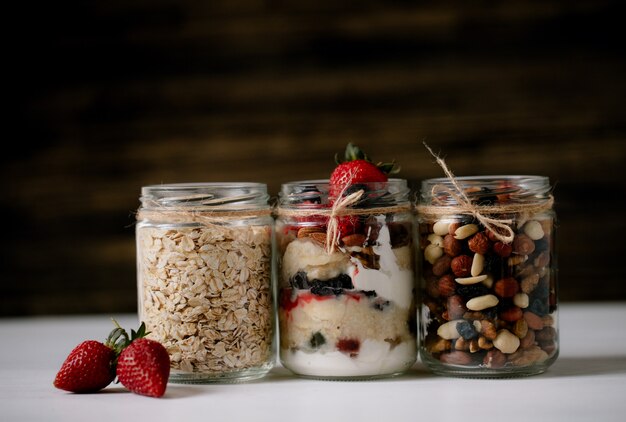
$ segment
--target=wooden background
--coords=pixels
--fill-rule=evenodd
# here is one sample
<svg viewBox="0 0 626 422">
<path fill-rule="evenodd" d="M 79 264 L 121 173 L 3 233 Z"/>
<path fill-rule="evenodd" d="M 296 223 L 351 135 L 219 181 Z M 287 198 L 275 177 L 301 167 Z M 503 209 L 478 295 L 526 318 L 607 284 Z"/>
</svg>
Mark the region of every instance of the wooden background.
<svg viewBox="0 0 626 422">
<path fill-rule="evenodd" d="M 351 141 L 363 146 L 376 161 L 396 159 L 415 188 L 421 179 L 442 175 L 422 145 L 422 140 L 444 155 L 455 174 L 544 174 L 554 183 L 559 217 L 560 300 L 626 300 L 624 199 L 626 191 L 625 58 L 621 42 L 623 19 L 616 1 L 485 1 L 472 3 L 393 1 L 270 1 L 112 0 L 24 3 L 10 6 L 6 92 L 6 118 L 1 175 L 5 188 L 0 200 L 4 221 L 2 247 L 3 264 L 0 315 L 134 312 L 136 308 L 133 212 L 137 207 L 140 187 L 145 184 L 198 181 L 261 181 L 276 195 L 282 181 L 327 177 L 333 166 L 333 155 Z M 17 147 L 17 153 L 8 153 L 6 142 Z"/>
</svg>

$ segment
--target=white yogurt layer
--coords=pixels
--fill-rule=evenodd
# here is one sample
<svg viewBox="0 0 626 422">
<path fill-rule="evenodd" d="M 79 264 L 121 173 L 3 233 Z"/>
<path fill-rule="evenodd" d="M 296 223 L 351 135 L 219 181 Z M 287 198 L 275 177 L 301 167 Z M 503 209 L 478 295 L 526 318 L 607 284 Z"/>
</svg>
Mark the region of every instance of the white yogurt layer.
<svg viewBox="0 0 626 422">
<path fill-rule="evenodd" d="M 404 371 L 411 367 L 416 359 L 416 342 L 404 342 L 392 348 L 388 342 L 374 341 L 365 339 L 361 344 L 358 355 L 354 357 L 342 352 L 337 351 L 328 353 L 293 351 L 287 349 L 281 350 L 281 361 L 285 367 L 300 375 L 322 377 L 333 377 L 372 376 L 388 374 Z"/>
<path fill-rule="evenodd" d="M 353 264 L 349 269 L 348 273 L 352 279 L 355 290 L 375 291 L 377 296 L 393 302 L 398 306 L 402 308 L 409 308 L 413 302 L 414 272 L 410 269 L 403 268 L 398 261 L 398 256 L 407 255 L 400 253 L 395 253 L 391 246 L 390 234 L 388 227 L 384 222 L 384 215 L 377 218 L 382 218 L 381 227 L 377 241 L 377 245 L 373 247 L 373 251 L 379 256 L 379 269 L 369 269 L 364 267 L 358 259 L 350 259 Z M 405 246 L 406 250 L 410 250 L 410 246 Z"/>
</svg>

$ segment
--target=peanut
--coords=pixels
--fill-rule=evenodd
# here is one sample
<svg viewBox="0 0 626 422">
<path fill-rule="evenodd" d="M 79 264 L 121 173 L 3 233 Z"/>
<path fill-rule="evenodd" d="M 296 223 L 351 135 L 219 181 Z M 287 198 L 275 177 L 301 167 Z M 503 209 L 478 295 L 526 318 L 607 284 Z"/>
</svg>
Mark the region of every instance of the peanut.
<svg viewBox="0 0 626 422">
<path fill-rule="evenodd" d="M 509 331 L 505 329 L 499 331 L 496 337 L 493 341 L 493 346 L 502 352 L 502 353 L 509 354 L 513 353 L 519 348 L 520 344 L 520 339 Z"/>
<path fill-rule="evenodd" d="M 480 311 L 494 306 L 498 304 L 499 300 L 495 295 L 488 294 L 470 299 L 466 304 L 466 307 L 470 310 Z"/>
<path fill-rule="evenodd" d="M 484 268 L 484 255 L 477 253 L 476 252 L 473 258 L 470 272 L 472 276 L 479 276 L 482 272 Z"/>
<path fill-rule="evenodd" d="M 468 237 L 473 235 L 478 232 L 479 228 L 476 224 L 467 224 L 465 225 L 460 227 L 455 230 L 454 234 L 454 238 L 458 240 L 460 240 L 468 238 Z"/>
</svg>

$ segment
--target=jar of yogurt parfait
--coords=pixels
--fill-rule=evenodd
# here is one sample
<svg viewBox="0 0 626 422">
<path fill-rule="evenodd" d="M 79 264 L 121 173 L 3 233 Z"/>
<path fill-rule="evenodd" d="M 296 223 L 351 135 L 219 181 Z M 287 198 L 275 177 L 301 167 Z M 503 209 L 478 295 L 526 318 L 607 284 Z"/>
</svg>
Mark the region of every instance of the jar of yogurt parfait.
<svg viewBox="0 0 626 422">
<path fill-rule="evenodd" d="M 283 184 L 278 200 L 276 230 L 277 287 L 280 348 L 280 358 L 283 365 L 296 374 L 305 377 L 327 379 L 365 379 L 391 376 L 403 373 L 414 364 L 417 354 L 414 255 L 414 219 L 406 180 L 390 179 L 385 182 L 355 184 L 336 198 L 326 179 Z"/>
<path fill-rule="evenodd" d="M 149 337 L 162 343 L 169 353 L 171 365 L 170 381 L 184 383 L 237 382 L 263 377 L 274 365 L 274 312 L 271 283 L 272 219 L 266 185 L 258 183 L 191 183 L 147 186 L 143 187 L 136 231 L 137 247 L 139 318 L 145 322 Z"/>
<path fill-rule="evenodd" d="M 419 233 L 420 301 L 421 314 L 420 333 L 420 355 L 423 362 L 437 374 L 486 378 L 533 375 L 543 372 L 556 360 L 559 348 L 557 321 L 557 266 L 555 248 L 555 216 L 549 178 L 538 176 L 498 176 L 456 177 L 423 180 L 418 210 Z"/>
</svg>

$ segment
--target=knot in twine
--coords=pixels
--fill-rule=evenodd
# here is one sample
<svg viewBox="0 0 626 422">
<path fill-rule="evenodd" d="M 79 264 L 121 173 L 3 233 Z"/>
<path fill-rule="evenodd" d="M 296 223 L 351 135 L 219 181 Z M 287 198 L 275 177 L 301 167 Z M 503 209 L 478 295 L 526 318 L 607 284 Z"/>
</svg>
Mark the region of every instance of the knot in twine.
<svg viewBox="0 0 626 422">
<path fill-rule="evenodd" d="M 350 208 L 359 203 L 366 193 L 364 189 L 356 191 L 344 197 L 345 192 L 352 184 L 354 174 L 352 174 L 339 194 L 337 199 L 333 204 L 331 208 L 301 209 L 293 209 L 286 207 L 277 206 L 276 211 L 277 216 L 297 217 L 299 218 L 311 216 L 328 216 L 326 235 L 325 251 L 328 255 L 334 252 L 338 243 L 341 234 L 339 221 L 341 216 L 351 216 L 374 215 L 402 212 L 408 212 L 412 210 L 411 205 L 407 204 L 382 205 L 377 207 L 359 208 Z"/>
<path fill-rule="evenodd" d="M 416 208 L 421 214 L 440 215 L 454 213 L 471 215 L 475 218 L 499 240 L 506 244 L 511 243 L 516 235 L 510 225 L 515 221 L 509 218 L 497 218 L 489 217 L 485 214 L 530 213 L 546 210 L 552 207 L 554 200 L 551 194 L 547 201 L 535 202 L 529 204 L 481 205 L 474 204 L 468 197 L 456 178 L 443 159 L 436 155 L 425 142 L 424 145 L 435 159 L 446 175 L 448 180 L 454 188 L 454 190 L 442 185 L 437 185 L 433 186 L 432 191 L 433 196 L 438 192 L 444 192 L 451 196 L 456 202 L 456 205 L 445 207 L 429 205 L 420 205 Z"/>
<path fill-rule="evenodd" d="M 342 190 L 340 194 L 340 199 L 333 204 L 330 214 L 327 227 L 326 250 L 327 254 L 330 254 L 334 252 L 336 244 L 338 243 L 340 234 L 339 225 L 339 216 L 343 215 L 347 208 L 357 203 L 365 192 L 362 189 L 344 197 L 342 196 L 349 185 L 348 183 Z"/>
</svg>

